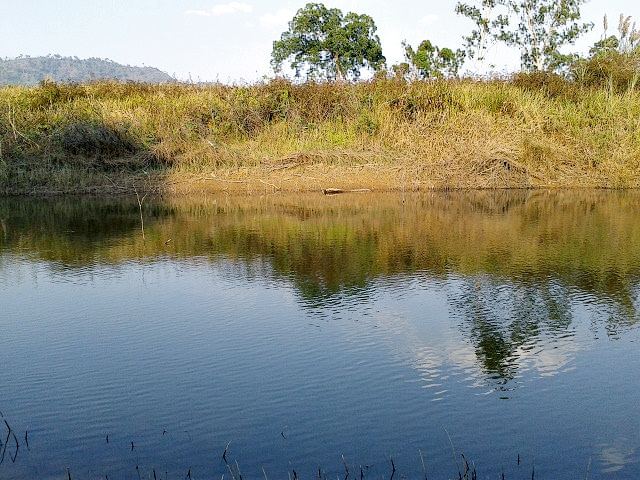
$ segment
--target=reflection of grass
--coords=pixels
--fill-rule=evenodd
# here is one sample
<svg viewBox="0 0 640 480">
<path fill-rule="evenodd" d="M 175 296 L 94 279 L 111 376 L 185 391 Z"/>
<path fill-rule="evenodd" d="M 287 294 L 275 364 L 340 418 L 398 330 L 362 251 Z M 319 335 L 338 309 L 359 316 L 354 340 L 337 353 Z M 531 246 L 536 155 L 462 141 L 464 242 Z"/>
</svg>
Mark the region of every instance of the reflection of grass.
<svg viewBox="0 0 640 480">
<path fill-rule="evenodd" d="M 248 87 L 167 85 L 159 86 L 125 84 L 59 85 L 48 83 L 36 88 L 0 88 L 0 145 L 0 190 L 19 192 L 44 191 L 131 191 L 134 183 L 168 191 L 203 189 L 251 191 L 306 190 L 331 186 L 410 189 L 435 187 L 572 186 L 637 186 L 640 167 L 640 149 L 636 120 L 640 113 L 640 95 L 630 91 L 622 96 L 602 90 L 568 88 L 552 95 L 546 90 L 505 82 L 417 82 L 410 84 L 392 79 L 356 84 L 293 85 L 282 80 Z"/>
<path fill-rule="evenodd" d="M 572 287 L 617 298 L 631 294 L 631 284 L 640 264 L 640 225 L 636 220 L 640 197 L 637 193 L 480 193 L 440 194 L 408 196 L 404 205 L 399 195 L 352 195 L 330 198 L 324 196 L 243 198 L 157 201 L 144 204 L 146 240 L 140 236 L 138 210 L 136 200 L 103 202 L 91 200 L 25 201 L 6 199 L 0 203 L 0 215 L 6 232 L 0 240 L 10 250 L 32 251 L 44 259 L 72 265 L 82 265 L 93 262 L 110 263 L 167 254 L 181 257 L 222 255 L 236 259 L 268 258 L 276 272 L 292 276 L 310 296 L 334 292 L 346 287 L 362 287 L 375 277 L 422 270 L 439 277 L 451 272 L 469 275 L 488 273 L 525 283 L 556 276 Z"/>
</svg>

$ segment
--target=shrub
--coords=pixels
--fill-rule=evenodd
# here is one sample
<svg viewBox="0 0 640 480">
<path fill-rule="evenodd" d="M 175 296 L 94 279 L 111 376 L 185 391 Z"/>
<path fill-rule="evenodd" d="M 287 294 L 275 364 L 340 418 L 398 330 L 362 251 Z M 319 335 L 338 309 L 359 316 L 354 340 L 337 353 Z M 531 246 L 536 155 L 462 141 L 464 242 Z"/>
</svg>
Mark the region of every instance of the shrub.
<svg viewBox="0 0 640 480">
<path fill-rule="evenodd" d="M 628 90 L 632 90 L 638 87 L 638 81 L 640 77 L 640 52 L 620 52 L 616 50 L 607 50 L 590 58 L 580 60 L 574 64 L 571 70 L 572 77 L 579 83 L 586 86 L 599 87 L 605 87 L 616 92 L 623 92 Z"/>
<path fill-rule="evenodd" d="M 521 72 L 514 75 L 511 80 L 512 84 L 526 91 L 541 92 L 546 96 L 550 98 L 564 97 L 577 98 L 579 86 L 558 74 L 552 72 L 540 71 L 532 72 Z"/>
</svg>

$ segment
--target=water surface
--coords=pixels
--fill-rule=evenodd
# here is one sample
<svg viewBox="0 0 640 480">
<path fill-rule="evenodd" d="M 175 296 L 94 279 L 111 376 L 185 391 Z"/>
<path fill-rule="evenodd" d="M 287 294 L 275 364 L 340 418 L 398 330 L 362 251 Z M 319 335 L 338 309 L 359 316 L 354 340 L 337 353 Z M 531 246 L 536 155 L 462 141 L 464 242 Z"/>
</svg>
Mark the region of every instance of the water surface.
<svg viewBox="0 0 640 480">
<path fill-rule="evenodd" d="M 536 478 L 640 478 L 639 376 L 640 192 L 528 192 L 520 191 L 412 195 L 274 196 L 256 198 L 214 197 L 175 199 L 150 198 L 144 203 L 144 236 L 135 199 L 0 199 L 0 409 L 21 445 L 13 464 L 14 442 L 9 442 L 0 477 L 14 479 L 61 478 L 106 478 L 167 478 L 232 478 L 221 454 L 247 478 L 289 478 L 316 478 L 319 467 L 328 478 L 345 477 L 345 461 L 353 478 L 390 478 L 392 457 L 399 478 L 423 478 L 422 454 L 428 478 L 455 478 L 465 469 L 461 454 L 477 468 L 479 478 L 530 478 L 534 466 Z M 0 441 L 5 442 L 6 426 L 0 426 Z"/>
</svg>

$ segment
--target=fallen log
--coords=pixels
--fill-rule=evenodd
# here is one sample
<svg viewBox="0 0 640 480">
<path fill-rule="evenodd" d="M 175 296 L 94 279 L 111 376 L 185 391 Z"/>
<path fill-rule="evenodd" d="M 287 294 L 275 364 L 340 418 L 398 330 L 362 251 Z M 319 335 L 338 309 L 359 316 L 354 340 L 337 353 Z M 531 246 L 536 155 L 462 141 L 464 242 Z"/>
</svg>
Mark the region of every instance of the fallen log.
<svg viewBox="0 0 640 480">
<path fill-rule="evenodd" d="M 336 188 L 325 188 L 327 189 L 322 189 L 322 193 L 325 195 L 333 195 L 347 193 L 367 193 L 372 191 L 369 189 L 353 189 L 347 190 Z"/>
</svg>

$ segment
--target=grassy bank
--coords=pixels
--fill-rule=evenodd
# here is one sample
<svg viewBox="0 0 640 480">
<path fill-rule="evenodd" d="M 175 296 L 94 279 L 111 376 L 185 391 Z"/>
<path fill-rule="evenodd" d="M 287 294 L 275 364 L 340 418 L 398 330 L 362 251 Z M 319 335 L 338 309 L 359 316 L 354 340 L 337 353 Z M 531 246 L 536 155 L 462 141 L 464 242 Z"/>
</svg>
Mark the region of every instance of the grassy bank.
<svg viewBox="0 0 640 480">
<path fill-rule="evenodd" d="M 417 82 L 382 80 L 356 84 L 315 84 L 295 85 L 280 81 L 243 87 L 176 85 L 160 86 L 104 83 L 81 85 L 45 84 L 35 88 L 13 87 L 0 89 L 0 189 L 1 193 L 130 192 L 134 189 L 174 192 L 225 190 L 256 192 L 317 190 L 325 187 L 418 190 L 434 188 L 569 187 L 640 187 L 640 91 L 614 93 L 605 89 L 579 87 L 561 80 L 523 77 L 513 81 L 478 82 L 468 81 Z"/>
</svg>

